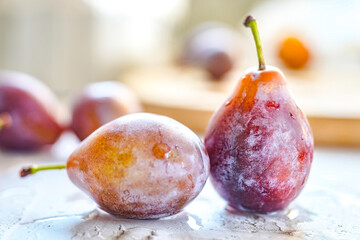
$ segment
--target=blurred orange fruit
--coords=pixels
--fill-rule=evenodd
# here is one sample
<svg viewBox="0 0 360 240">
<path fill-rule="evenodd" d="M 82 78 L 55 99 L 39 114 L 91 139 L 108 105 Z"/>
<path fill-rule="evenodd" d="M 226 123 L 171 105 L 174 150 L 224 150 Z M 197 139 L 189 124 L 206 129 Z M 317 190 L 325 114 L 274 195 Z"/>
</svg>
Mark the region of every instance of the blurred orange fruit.
<svg viewBox="0 0 360 240">
<path fill-rule="evenodd" d="M 288 37 L 281 43 L 280 47 L 279 56 L 282 60 L 289 68 L 296 69 L 300 69 L 304 67 L 307 63 L 310 57 L 310 54 L 308 50 L 304 44 L 298 39 L 294 37 Z"/>
</svg>

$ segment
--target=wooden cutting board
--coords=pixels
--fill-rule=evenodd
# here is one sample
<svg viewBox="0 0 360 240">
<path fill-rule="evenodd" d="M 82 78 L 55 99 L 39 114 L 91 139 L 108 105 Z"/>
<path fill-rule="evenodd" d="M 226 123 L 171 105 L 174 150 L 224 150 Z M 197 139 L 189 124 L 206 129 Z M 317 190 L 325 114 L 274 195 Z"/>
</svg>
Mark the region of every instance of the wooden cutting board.
<svg viewBox="0 0 360 240">
<path fill-rule="evenodd" d="M 234 86 L 243 74 L 244 69 L 239 68 L 230 73 L 221 81 L 210 80 L 204 72 L 200 70 L 186 67 L 181 68 L 168 66 L 162 67 L 133 70 L 120 78 L 137 93 L 144 105 L 145 111 L 164 115 L 174 118 L 200 134 L 204 133 L 208 122 L 213 113 L 229 96 Z M 299 72 L 293 71 L 285 72 L 288 86 L 300 108 L 307 114 L 314 134 L 316 144 L 327 145 L 337 145 L 360 146 L 360 79 L 354 80 L 354 76 L 360 76 L 360 72 L 354 75 L 354 71 L 348 71 L 321 73 L 308 70 Z"/>
</svg>

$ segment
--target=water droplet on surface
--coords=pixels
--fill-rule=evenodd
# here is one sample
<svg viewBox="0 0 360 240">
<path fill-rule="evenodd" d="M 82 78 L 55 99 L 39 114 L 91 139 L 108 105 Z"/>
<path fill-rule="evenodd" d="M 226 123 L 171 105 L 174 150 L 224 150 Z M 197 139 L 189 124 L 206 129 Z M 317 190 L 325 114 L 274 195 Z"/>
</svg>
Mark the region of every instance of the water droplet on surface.
<svg viewBox="0 0 360 240">
<path fill-rule="evenodd" d="M 290 220 L 292 220 L 298 217 L 299 216 L 299 212 L 298 209 L 292 209 L 292 211 L 291 209 L 287 215 Z"/>
<path fill-rule="evenodd" d="M 88 214 L 84 216 L 83 215 L 83 219 L 87 221 L 90 220 L 94 219 L 95 218 L 99 215 L 99 211 L 96 209 L 93 211 L 92 211 Z"/>
<path fill-rule="evenodd" d="M 201 219 L 195 216 L 188 215 L 188 219 L 187 223 L 189 226 L 191 228 L 195 230 L 199 230 L 202 226 L 203 227 L 201 224 Z"/>
</svg>

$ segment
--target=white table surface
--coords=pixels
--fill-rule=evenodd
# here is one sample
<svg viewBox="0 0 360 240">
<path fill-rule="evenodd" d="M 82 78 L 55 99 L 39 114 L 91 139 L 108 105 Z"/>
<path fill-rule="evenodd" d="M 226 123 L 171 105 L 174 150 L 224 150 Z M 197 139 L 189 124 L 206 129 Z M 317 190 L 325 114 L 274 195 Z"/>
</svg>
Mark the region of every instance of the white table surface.
<svg viewBox="0 0 360 240">
<path fill-rule="evenodd" d="M 65 134 L 52 149 L 38 153 L 13 153 L 0 151 L 0 239 L 8 240 L 59 239 L 243 239 L 327 239 L 360 239 L 360 149 L 344 149 L 316 148 L 313 165 L 309 179 L 305 188 L 298 198 L 284 211 L 269 215 L 236 215 L 225 210 L 226 203 L 216 194 L 209 181 L 199 196 L 182 212 L 174 216 L 158 220 L 131 220 L 112 216 L 98 209 L 95 203 L 71 183 L 68 178 L 65 170 L 55 170 L 41 173 L 21 179 L 18 175 L 19 168 L 32 164 L 65 162 L 68 155 L 78 143 L 72 134 Z"/>
</svg>

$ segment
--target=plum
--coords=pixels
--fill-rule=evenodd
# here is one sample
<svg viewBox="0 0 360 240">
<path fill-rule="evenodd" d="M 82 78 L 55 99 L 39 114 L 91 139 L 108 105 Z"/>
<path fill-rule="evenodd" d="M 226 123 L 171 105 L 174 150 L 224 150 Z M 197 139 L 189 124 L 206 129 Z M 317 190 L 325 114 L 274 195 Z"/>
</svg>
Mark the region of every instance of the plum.
<svg viewBox="0 0 360 240">
<path fill-rule="evenodd" d="M 60 106 L 58 101 L 53 93 L 43 84 L 38 80 L 33 77 L 22 73 L 3 71 L 0 75 L 0 122 L 3 122 L 0 132 L 0 146 L 10 149 L 23 150 L 34 150 L 49 144 L 53 144 L 61 134 L 64 128 L 59 120 Z"/>
<path fill-rule="evenodd" d="M 104 82 L 99 82 L 90 84 L 85 88 L 77 99 L 75 104 L 74 104 L 72 116 L 72 124 L 71 128 L 80 140 L 84 139 L 99 127 L 110 121 L 127 114 L 142 111 L 142 105 L 133 91 L 125 85 L 119 82 L 109 81 Z"/>
<path fill-rule="evenodd" d="M 293 37 L 288 37 L 281 42 L 279 49 L 279 56 L 280 58 L 286 66 L 292 69 L 300 69 L 304 68 L 307 64 L 310 58 L 310 53 L 308 49 L 300 39 Z"/>
<path fill-rule="evenodd" d="M 265 64 L 258 32 L 255 20 L 250 15 L 244 23 L 252 29 L 255 39 L 258 52 L 259 64 L 259 70 L 251 69 L 244 75 L 235 88 L 233 93 L 230 97 L 214 114 L 207 129 L 205 137 L 205 145 L 210 158 L 210 177 L 215 188 L 222 197 L 228 201 L 230 207 L 239 211 L 251 211 L 261 213 L 266 213 L 284 209 L 291 201 L 295 199 L 303 188 L 309 173 L 313 157 L 313 136 L 308 122 L 305 116 L 295 103 L 286 87 L 284 76 L 278 69 Z"/>
<path fill-rule="evenodd" d="M 144 219 L 154 219 L 168 216 L 178 213 L 200 193 L 207 179 L 209 172 L 209 158 L 203 144 L 196 134 L 180 123 L 167 117 L 146 113 L 136 113 L 123 116 L 106 124 L 98 129 L 82 142 L 78 148 L 72 153 L 67 162 L 66 167 L 70 180 L 93 199 L 102 209 L 111 214 L 129 218 Z M 25 176 L 36 172 L 40 170 L 65 168 L 65 165 L 37 167 L 22 169 L 21 176 Z"/>
<path fill-rule="evenodd" d="M 236 32 L 224 24 L 213 22 L 207 22 L 200 25 L 188 34 L 184 44 L 183 51 L 182 62 L 186 64 L 191 65 L 205 69 L 213 79 L 220 79 L 228 72 L 232 69 L 237 59 L 237 54 L 234 54 L 234 48 L 238 48 L 239 37 Z"/>
</svg>

